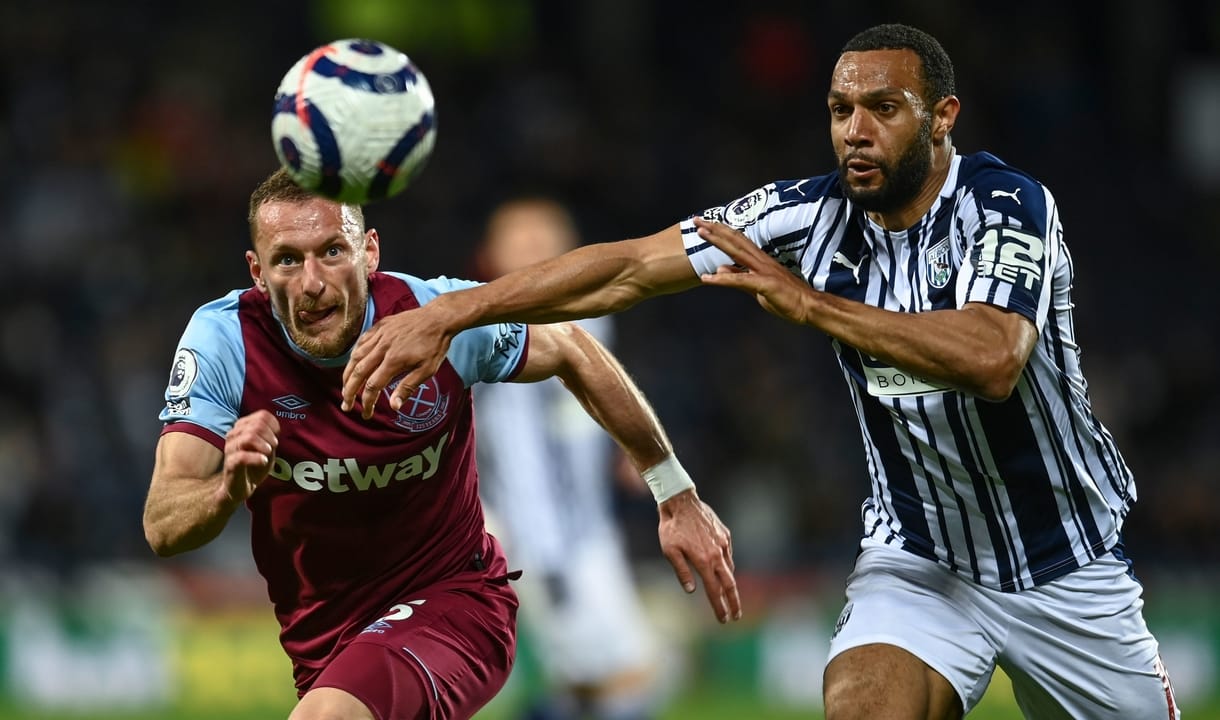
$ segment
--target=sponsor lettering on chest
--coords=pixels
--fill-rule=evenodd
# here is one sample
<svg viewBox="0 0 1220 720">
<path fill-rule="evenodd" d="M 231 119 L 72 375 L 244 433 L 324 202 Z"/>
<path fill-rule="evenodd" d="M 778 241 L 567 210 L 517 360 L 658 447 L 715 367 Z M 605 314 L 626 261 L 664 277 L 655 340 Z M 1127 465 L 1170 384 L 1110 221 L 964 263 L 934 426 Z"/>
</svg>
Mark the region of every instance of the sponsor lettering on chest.
<svg viewBox="0 0 1220 720">
<path fill-rule="evenodd" d="M 874 397 L 895 397 L 924 395 L 948 391 L 952 389 L 908 372 L 888 365 L 876 359 L 861 353 L 861 367 L 867 383 L 867 392 Z"/>
<path fill-rule="evenodd" d="M 386 488 L 391 482 L 399 482 L 411 479 L 428 480 L 437 472 L 448 433 L 441 435 L 435 444 L 403 459 L 380 464 L 366 464 L 354 457 L 302 460 L 295 463 L 281 457 L 276 457 L 269 473 L 270 477 L 295 484 L 302 489 L 311 492 L 326 491 L 336 493 Z"/>
</svg>

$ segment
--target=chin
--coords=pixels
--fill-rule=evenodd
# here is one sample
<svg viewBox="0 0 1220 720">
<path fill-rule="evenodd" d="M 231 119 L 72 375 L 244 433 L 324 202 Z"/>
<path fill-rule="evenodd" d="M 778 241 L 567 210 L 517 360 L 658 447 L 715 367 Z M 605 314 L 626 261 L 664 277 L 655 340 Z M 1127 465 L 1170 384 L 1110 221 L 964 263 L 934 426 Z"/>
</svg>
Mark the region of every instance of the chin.
<svg viewBox="0 0 1220 720">
<path fill-rule="evenodd" d="M 872 211 L 882 204 L 884 199 L 883 193 L 879 189 L 873 188 L 863 189 L 855 188 L 846 193 L 847 199 L 858 207 L 867 211 Z"/>
<path fill-rule="evenodd" d="M 302 350 L 312 357 L 326 359 L 339 355 L 339 351 L 332 351 L 336 344 L 333 340 L 329 341 L 323 337 L 306 334 L 297 330 L 289 334 L 292 341 Z"/>
</svg>

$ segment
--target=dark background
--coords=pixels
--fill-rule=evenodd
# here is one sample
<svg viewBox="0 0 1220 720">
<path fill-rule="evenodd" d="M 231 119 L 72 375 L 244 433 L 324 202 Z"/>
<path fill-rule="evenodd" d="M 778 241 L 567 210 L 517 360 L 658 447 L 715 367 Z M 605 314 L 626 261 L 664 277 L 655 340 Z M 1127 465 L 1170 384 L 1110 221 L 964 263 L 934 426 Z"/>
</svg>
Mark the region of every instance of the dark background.
<svg viewBox="0 0 1220 720">
<path fill-rule="evenodd" d="M 423 275 L 466 275 L 482 219 L 499 198 L 527 190 L 549 192 L 569 203 L 590 243 L 644 235 L 773 180 L 823 174 L 833 167 L 823 98 L 838 50 L 853 33 L 877 22 L 906 21 L 936 34 L 955 61 L 963 110 L 953 137 L 960 152 L 987 150 L 1041 179 L 1056 194 L 1076 268 L 1077 333 L 1094 403 L 1137 475 L 1140 500 L 1128 522 L 1128 549 L 1140 568 L 1214 577 L 1220 556 L 1214 513 L 1220 506 L 1220 369 L 1214 268 L 1220 260 L 1220 3 L 872 3 L 457 0 L 287 3 L 39 2 L 8 0 L 0 7 L 0 292 L 0 565 L 44 570 L 63 580 L 98 562 L 153 562 L 140 522 L 171 355 L 192 310 L 205 301 L 247 284 L 245 206 L 250 190 L 276 165 L 268 131 L 272 97 L 281 75 L 296 59 L 324 41 L 357 35 L 381 39 L 408 53 L 429 79 L 438 101 L 438 144 L 426 170 L 405 194 L 367 209 L 383 240 L 383 268 Z M 734 529 L 742 573 L 814 573 L 849 563 L 868 486 L 856 421 L 825 337 L 775 320 L 742 294 L 709 288 L 647 302 L 620 315 L 618 353 L 653 401 L 702 492 Z M 655 555 L 655 514 L 648 502 L 625 502 L 636 549 Z M 180 562 L 225 561 L 207 553 Z"/>
</svg>

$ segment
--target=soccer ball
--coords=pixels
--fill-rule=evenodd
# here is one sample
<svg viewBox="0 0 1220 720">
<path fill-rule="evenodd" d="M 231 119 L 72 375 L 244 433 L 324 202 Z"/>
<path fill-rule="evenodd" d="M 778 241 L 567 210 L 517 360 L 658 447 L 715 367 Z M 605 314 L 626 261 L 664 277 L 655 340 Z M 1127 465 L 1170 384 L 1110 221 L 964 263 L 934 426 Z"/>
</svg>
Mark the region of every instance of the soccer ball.
<svg viewBox="0 0 1220 720">
<path fill-rule="evenodd" d="M 436 124 L 434 98 L 426 78 L 404 54 L 383 43 L 365 39 L 343 39 L 320 46 L 296 62 L 283 77 L 276 93 L 271 131 L 279 162 L 297 184 L 312 192 L 344 203 L 363 204 L 395 195 L 403 190 L 424 165 L 435 143 Z"/>
</svg>

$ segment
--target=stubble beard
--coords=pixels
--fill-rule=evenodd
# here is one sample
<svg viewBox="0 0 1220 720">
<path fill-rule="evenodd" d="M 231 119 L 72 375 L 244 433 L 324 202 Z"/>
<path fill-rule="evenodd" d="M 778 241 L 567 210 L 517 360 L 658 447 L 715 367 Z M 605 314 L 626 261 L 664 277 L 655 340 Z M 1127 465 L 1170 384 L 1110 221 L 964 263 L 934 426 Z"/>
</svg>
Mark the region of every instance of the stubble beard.
<svg viewBox="0 0 1220 720">
<path fill-rule="evenodd" d="M 928 115 L 921 124 L 916 136 L 893 165 L 878 163 L 884 181 L 879 187 L 861 190 L 854 188 L 842 179 L 848 175 L 847 167 L 848 155 L 844 156 L 839 162 L 840 183 L 848 200 L 866 212 L 887 213 L 901 209 L 918 195 L 931 171 L 931 136 L 932 118 Z"/>
<path fill-rule="evenodd" d="M 367 294 L 362 297 L 349 298 L 341 310 L 342 315 L 338 329 L 321 335 L 308 333 L 296 313 L 301 310 L 309 310 L 309 307 L 293 307 L 286 317 L 273 302 L 273 310 L 293 342 L 302 350 L 313 358 L 324 360 L 339 357 L 354 344 L 363 323 L 363 312 L 356 313 L 356 310 L 363 308 L 367 299 Z"/>
</svg>

